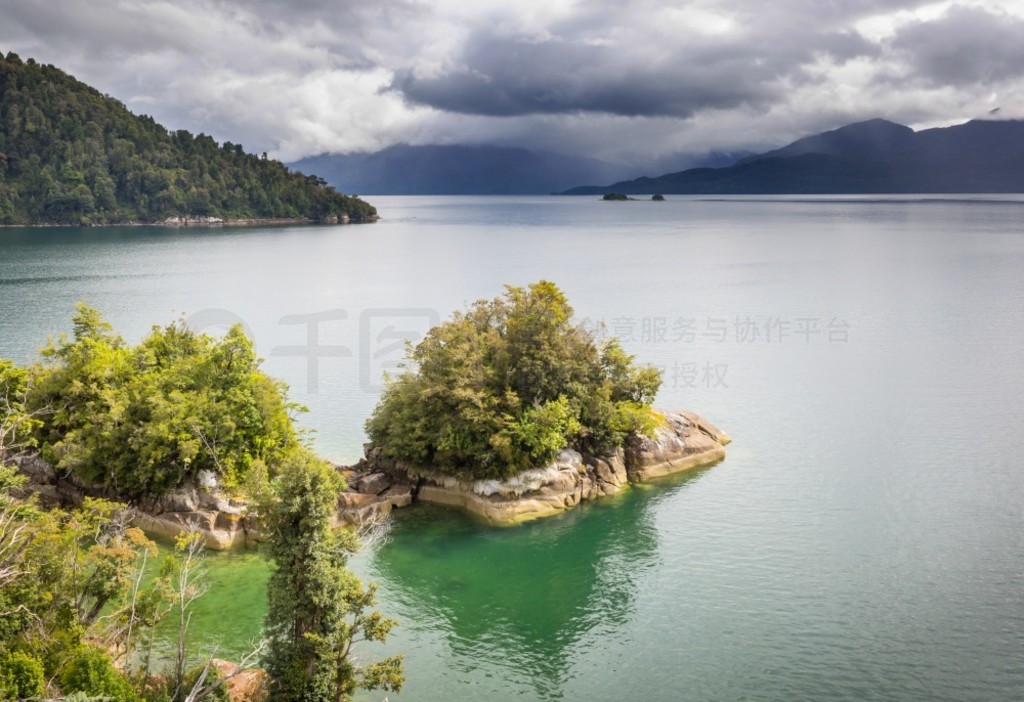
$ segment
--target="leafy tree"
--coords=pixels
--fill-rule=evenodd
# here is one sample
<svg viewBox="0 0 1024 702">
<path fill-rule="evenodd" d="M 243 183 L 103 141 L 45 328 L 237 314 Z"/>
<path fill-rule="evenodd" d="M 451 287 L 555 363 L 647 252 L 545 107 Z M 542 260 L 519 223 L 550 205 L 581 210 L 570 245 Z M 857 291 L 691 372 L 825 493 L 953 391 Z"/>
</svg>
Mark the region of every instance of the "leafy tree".
<svg viewBox="0 0 1024 702">
<path fill-rule="evenodd" d="M 48 407 L 38 405 L 34 411 L 27 410 L 25 402 L 28 389 L 28 372 L 7 359 L 0 359 L 0 461 L 12 459 L 22 453 L 35 447 L 36 441 L 33 434 L 41 424 L 39 417 L 47 412 Z"/>
<path fill-rule="evenodd" d="M 222 218 L 308 218 L 321 220 L 348 217 L 355 221 L 373 220 L 377 210 L 362 200 L 339 193 L 317 177 L 289 171 L 282 163 L 245 153 L 240 146 L 229 143 L 219 146 L 210 136 L 180 130 L 172 133 L 147 116 L 135 116 L 121 103 L 85 85 L 55 67 L 22 60 L 13 53 L 0 57 L 0 224 L 58 223 L 87 224 L 161 220 L 174 216 L 214 216 Z"/>
<path fill-rule="evenodd" d="M 205 469 L 214 473 L 229 486 L 240 483 L 253 460 L 272 462 L 297 443 L 291 415 L 300 408 L 287 402 L 285 385 L 262 374 L 252 345 L 238 325 L 219 340 L 190 331 L 181 320 L 154 329 L 135 347 L 128 346 L 95 309 L 80 303 L 73 319 L 73 335 L 51 342 L 42 352 L 43 362 L 30 369 L 31 387 L 23 403 L 26 410 L 40 414 L 35 436 L 45 458 L 61 469 L 69 469 L 88 482 L 105 487 L 120 496 L 154 495 L 179 486 Z"/>
<path fill-rule="evenodd" d="M 81 692 L 101 696 L 113 702 L 135 702 L 140 699 L 129 681 L 120 672 L 115 669 L 109 656 L 99 648 L 91 644 L 83 644 L 71 654 L 61 670 L 59 676 L 61 690 L 68 693 Z"/>
<path fill-rule="evenodd" d="M 384 641 L 395 622 L 374 611 L 375 587 L 365 587 L 346 567 L 347 557 L 357 549 L 356 537 L 348 530 L 332 531 L 331 524 L 343 482 L 336 470 L 306 451 L 298 450 L 288 456 L 282 465 L 271 496 L 261 507 L 271 539 L 267 550 L 274 566 L 268 585 L 269 610 L 264 625 L 269 644 L 264 664 L 271 678 L 270 698 L 278 702 L 346 702 L 358 688 L 398 691 L 402 686 L 401 656 L 360 667 L 355 664 L 351 646 L 361 641 Z"/>
<path fill-rule="evenodd" d="M 0 467 L 0 594 L 0 700 L 33 698 L 80 694 L 109 702 L 133 702 L 144 698 L 166 702 L 198 702 L 225 698 L 225 681 L 243 671 L 263 649 L 248 654 L 234 670 L 221 676 L 212 666 L 212 659 L 191 672 L 186 672 L 188 620 L 191 604 L 202 592 L 198 562 L 201 548 L 193 532 L 179 539 L 176 557 L 167 557 L 158 576 L 145 586 L 141 584 L 147 558 L 155 554 L 155 546 L 139 530 L 126 527 L 128 515 L 116 504 L 88 500 L 80 511 L 37 510 L 32 503 L 11 496 L 23 480 L 9 467 Z M 151 676 L 149 667 L 150 647 L 156 625 L 173 607 L 180 609 L 178 653 L 173 669 L 166 675 Z"/>
<path fill-rule="evenodd" d="M 45 689 L 45 677 L 42 664 L 37 658 L 20 651 L 8 652 L 0 647 L 0 699 L 7 700 L 16 700 L 41 697 Z"/>
<path fill-rule="evenodd" d="M 592 453 L 604 453 L 622 445 L 630 433 L 652 434 L 661 417 L 650 408 L 662 381 L 660 372 L 651 366 L 638 366 L 615 339 L 599 345 L 587 330 L 571 321 L 573 312 L 564 294 L 552 282 L 540 281 L 525 288 L 506 286 L 504 295 L 489 301 L 482 300 L 432 330 L 409 354 L 406 373 L 390 379 L 374 412 L 366 424 L 369 436 L 386 458 L 471 478 L 501 478 L 550 461 L 567 445 Z"/>
<path fill-rule="evenodd" d="M 176 484 L 196 470 L 207 469 L 252 487 L 273 538 L 269 549 L 276 566 L 269 590 L 267 663 L 276 690 L 273 699 L 344 702 L 359 688 L 399 690 L 403 681 L 400 656 L 361 666 L 354 661 L 353 646 L 365 641 L 384 641 L 395 623 L 374 610 L 375 587 L 365 587 L 345 566 L 359 545 L 352 532 L 331 530 L 342 480 L 335 470 L 298 445 L 282 385 L 261 374 L 252 346 L 237 327 L 220 340 L 194 334 L 179 322 L 154 329 L 138 346 L 128 346 L 95 309 L 79 304 L 70 336 L 53 340 L 43 352 L 43 362 L 27 370 L 0 363 L 0 386 L 6 399 L 1 416 L 8 448 L 27 433 L 58 466 L 119 491 L 149 491 Z M 25 479 L 0 464 L 0 663 L 0 695 L 66 694 L 128 702 L 155 695 L 170 702 L 195 702 L 224 697 L 223 678 L 210 661 L 188 673 L 188 609 L 203 589 L 198 581 L 200 546 L 194 533 L 180 539 L 178 560 L 166 562 L 159 576 L 143 587 L 141 571 L 155 546 L 130 525 L 132 515 L 120 505 L 87 497 L 80 509 L 41 511 L 32 501 L 15 498 Z M 163 679 L 148 675 L 153 628 L 176 605 L 179 631 L 175 668 Z M 557 407 L 534 417 L 531 440 L 542 441 L 562 419 Z M 243 663 L 263 652 L 260 646 Z"/>
<path fill-rule="evenodd" d="M 87 499 L 81 509 L 41 511 L 28 501 L 13 497 L 21 482 L 10 467 L 0 467 L 0 571 L 3 575 L 0 600 L 0 699 L 19 699 L 41 694 L 40 681 L 49 681 L 64 693 L 79 691 L 125 701 L 137 699 L 129 679 L 115 667 L 115 657 L 130 658 L 129 638 L 123 625 L 129 605 L 150 599 L 147 587 L 133 593 L 139 597 L 126 598 L 140 581 L 143 553 L 151 553 L 154 546 L 139 530 L 127 527 L 127 515 L 113 503 Z M 137 629 L 155 626 L 158 616 L 146 621 L 135 619 Z"/>
</svg>

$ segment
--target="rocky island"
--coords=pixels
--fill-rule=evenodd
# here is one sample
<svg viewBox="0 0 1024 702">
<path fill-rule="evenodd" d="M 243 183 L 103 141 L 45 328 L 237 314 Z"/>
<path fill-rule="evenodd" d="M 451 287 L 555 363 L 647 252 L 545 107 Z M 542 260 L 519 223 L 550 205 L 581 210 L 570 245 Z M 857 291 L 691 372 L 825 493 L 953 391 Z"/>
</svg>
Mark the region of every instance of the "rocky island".
<svg viewBox="0 0 1024 702">
<path fill-rule="evenodd" d="M 637 364 L 614 339 L 598 343 L 592 334 L 572 322 L 572 309 L 557 286 L 544 280 L 524 288 L 507 287 L 503 297 L 480 301 L 432 330 L 409 355 L 406 372 L 390 381 L 366 429 L 371 439 L 360 462 L 344 471 L 350 490 L 342 497 L 344 515 L 353 522 L 417 501 L 460 507 L 492 524 L 507 525 L 560 513 L 589 500 L 615 494 L 630 484 L 714 463 L 724 457 L 729 436 L 694 412 L 661 413 L 650 406 L 662 381 L 659 370 Z"/>
<path fill-rule="evenodd" d="M 731 441 L 727 434 L 693 412 L 682 411 L 665 414 L 665 424 L 657 429 L 654 437 L 635 436 L 625 447 L 605 456 L 587 455 L 573 449 L 564 449 L 549 466 L 525 471 L 509 478 L 468 480 L 383 459 L 379 449 L 369 444 L 366 458 L 343 472 L 351 489 L 342 495 L 339 514 L 344 521 L 354 523 L 375 519 L 391 510 L 417 502 L 441 504 L 460 508 L 494 525 L 512 525 L 538 518 L 559 514 L 584 502 L 616 494 L 629 485 L 710 465 L 725 458 L 724 446 Z"/>
</svg>

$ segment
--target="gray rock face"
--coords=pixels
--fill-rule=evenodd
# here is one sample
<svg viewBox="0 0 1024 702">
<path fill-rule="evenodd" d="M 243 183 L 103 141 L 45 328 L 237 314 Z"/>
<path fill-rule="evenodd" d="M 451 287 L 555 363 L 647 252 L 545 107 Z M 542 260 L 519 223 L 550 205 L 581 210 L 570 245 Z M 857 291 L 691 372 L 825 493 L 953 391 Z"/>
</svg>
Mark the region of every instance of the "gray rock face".
<svg viewBox="0 0 1024 702">
<path fill-rule="evenodd" d="M 724 458 L 724 446 L 732 440 L 723 432 L 706 420 L 691 412 L 683 411 L 666 415 L 666 425 L 658 429 L 655 438 L 635 437 L 627 443 L 624 452 L 625 464 L 630 481 L 639 482 L 685 470 Z"/>
<path fill-rule="evenodd" d="M 394 508 L 399 508 L 411 505 L 413 501 L 413 489 L 412 485 L 406 484 L 394 485 L 388 488 L 383 494 L 391 503 Z"/>
<path fill-rule="evenodd" d="M 390 514 L 393 505 L 390 498 L 378 495 L 355 492 L 345 492 L 339 498 L 337 515 L 335 521 L 336 525 L 360 525 L 384 519 Z"/>
<path fill-rule="evenodd" d="M 367 444 L 364 459 L 351 468 L 337 466 L 350 488 L 339 497 L 334 525 L 361 525 L 386 519 L 393 509 L 406 507 L 419 500 L 462 508 L 493 524 L 510 525 L 563 512 L 589 500 L 615 495 L 632 483 L 715 463 L 723 458 L 730 437 L 706 420 L 690 411 L 665 414 L 666 422 L 653 437 L 634 437 L 625 448 L 606 456 L 585 456 L 571 449 L 563 450 L 551 465 L 532 469 L 506 480 L 468 481 L 418 468 L 390 464 L 383 460 L 379 449 Z M 170 491 L 152 503 L 141 505 L 135 517 L 136 524 L 150 533 L 173 537 L 194 524 L 211 549 L 227 549 L 265 539 L 244 501 L 224 495 L 213 476 L 203 476 L 199 483 Z M 16 463 L 31 480 L 31 491 L 38 494 L 43 505 L 80 504 L 84 496 L 95 491 L 68 476 L 61 476 L 38 457 L 20 457 Z"/>
<path fill-rule="evenodd" d="M 56 483 L 57 474 L 54 468 L 40 457 L 36 455 L 23 455 L 12 458 L 11 461 L 19 470 L 19 472 L 26 476 L 30 482 L 43 485 Z"/>
<path fill-rule="evenodd" d="M 158 505 L 161 511 L 175 513 L 188 513 L 195 512 L 199 506 L 199 500 L 197 492 L 194 488 L 179 488 L 165 493 L 158 501 Z"/>
<path fill-rule="evenodd" d="M 358 492 L 365 494 L 379 495 L 389 488 L 394 483 L 386 474 L 377 472 L 364 476 L 358 481 L 357 488 Z"/>
<path fill-rule="evenodd" d="M 148 533 L 173 538 L 191 528 L 196 528 L 207 547 L 216 550 L 225 550 L 244 545 L 249 539 L 242 516 L 209 511 L 201 511 L 164 512 L 158 515 L 142 512 L 136 513 L 134 523 Z"/>
<path fill-rule="evenodd" d="M 259 538 L 254 520 L 246 516 L 247 510 L 244 501 L 231 499 L 224 495 L 217 484 L 214 475 L 202 476 L 200 481 L 205 487 L 190 484 L 168 492 L 154 500 L 144 500 L 133 506 L 133 520 L 135 524 L 151 534 L 174 537 L 194 525 L 208 547 L 217 550 L 232 548 Z M 59 474 L 37 455 L 18 459 L 19 470 L 30 479 L 27 492 L 35 493 L 43 507 L 80 506 L 86 495 L 103 496 L 102 489 L 85 485 L 72 475 Z"/>
<path fill-rule="evenodd" d="M 380 450 L 370 445 L 365 446 L 365 458 L 351 469 L 358 493 L 374 493 L 382 483 L 377 476 L 385 473 L 397 483 L 380 494 L 378 500 L 390 498 L 393 507 L 401 507 L 417 500 L 459 507 L 492 523 L 506 525 L 560 513 L 585 501 L 613 495 L 626 488 L 629 484 L 714 463 L 725 457 L 724 447 L 730 440 L 726 434 L 696 414 L 689 412 L 666 413 L 664 426 L 658 429 L 654 437 L 634 437 L 625 448 L 606 456 L 584 456 L 571 449 L 563 450 L 551 465 L 526 471 L 506 480 L 483 480 L 469 481 L 423 469 L 389 464 L 381 458 Z M 392 497 L 399 492 L 403 495 L 399 500 Z M 365 509 L 352 506 L 341 510 Z"/>
</svg>

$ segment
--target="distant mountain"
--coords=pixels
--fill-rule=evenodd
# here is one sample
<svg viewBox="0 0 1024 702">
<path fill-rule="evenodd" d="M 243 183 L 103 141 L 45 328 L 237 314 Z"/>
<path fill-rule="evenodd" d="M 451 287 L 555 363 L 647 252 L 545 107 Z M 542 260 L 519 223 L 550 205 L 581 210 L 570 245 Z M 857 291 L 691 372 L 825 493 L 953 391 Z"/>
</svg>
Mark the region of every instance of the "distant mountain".
<svg viewBox="0 0 1024 702">
<path fill-rule="evenodd" d="M 341 155 L 327 154 L 306 158 L 288 165 L 305 172 L 314 173 L 344 192 L 383 195 L 401 194 L 406 195 L 547 194 L 561 191 L 579 182 L 601 182 L 629 176 L 638 171 L 618 164 L 542 151 L 484 145 L 432 145 L 414 146 L 399 144 L 374 153 Z"/>
<path fill-rule="evenodd" d="M 222 219 L 254 219 L 371 220 L 377 215 L 373 207 L 361 200 L 343 195 L 315 177 L 291 172 L 280 162 L 245 153 L 241 146 L 229 143 L 220 145 L 207 135 L 194 136 L 183 129 L 172 133 L 149 117 L 133 115 L 123 104 L 82 83 L 57 68 L 10 54 L 0 56 L 0 224 L 94 224 L 161 221 L 173 217 L 214 217 Z"/>
<path fill-rule="evenodd" d="M 564 194 L 602 194 L 610 191 L 626 194 L 813 194 L 1024 192 L 1024 120 L 993 121 L 977 120 L 956 126 L 915 131 L 905 126 L 875 118 L 798 140 L 782 148 L 742 159 L 725 168 L 695 168 L 658 176 L 616 182 L 604 187 L 583 186 L 570 189 Z"/>
</svg>

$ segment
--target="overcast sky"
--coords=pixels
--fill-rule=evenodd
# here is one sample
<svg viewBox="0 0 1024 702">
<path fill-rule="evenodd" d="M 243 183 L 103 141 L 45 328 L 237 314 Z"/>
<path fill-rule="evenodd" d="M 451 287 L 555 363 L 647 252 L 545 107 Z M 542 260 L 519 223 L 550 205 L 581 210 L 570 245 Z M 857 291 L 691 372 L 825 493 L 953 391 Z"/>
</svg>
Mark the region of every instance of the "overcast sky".
<svg viewBox="0 0 1024 702">
<path fill-rule="evenodd" d="M 877 116 L 921 128 L 987 116 L 1024 117 L 1024 0 L 927 3 L 893 0 L 702 0 L 694 2 L 649 2 L 645 0 L 462 0 L 374 2 L 370 0 L 0 0 L 0 49 L 54 64 L 173 129 L 200 131 L 288 161 L 315 153 L 375 150 L 396 143 L 491 143 L 527 146 L 608 159 L 639 161 L 668 153 L 773 148 L 810 133 Z"/>
</svg>

